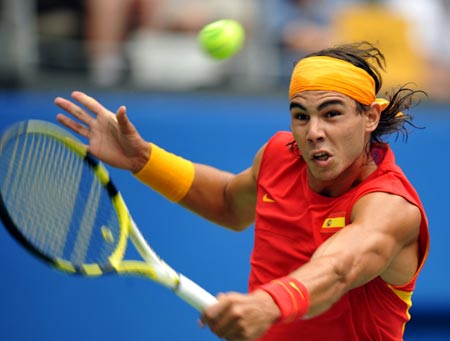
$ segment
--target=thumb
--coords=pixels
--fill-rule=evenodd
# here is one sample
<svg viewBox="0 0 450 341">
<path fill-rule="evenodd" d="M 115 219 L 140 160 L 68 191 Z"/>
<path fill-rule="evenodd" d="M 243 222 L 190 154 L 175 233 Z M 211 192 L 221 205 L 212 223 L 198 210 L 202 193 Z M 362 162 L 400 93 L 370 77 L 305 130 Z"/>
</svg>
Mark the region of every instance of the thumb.
<svg viewBox="0 0 450 341">
<path fill-rule="evenodd" d="M 126 107 L 123 105 L 121 106 L 120 106 L 116 113 L 116 118 L 118 122 L 120 130 L 122 133 L 127 134 L 134 133 L 135 129 L 133 125 L 129 120 L 127 115 L 127 111 Z"/>
<path fill-rule="evenodd" d="M 126 112 L 127 110 L 125 106 L 123 105 L 119 107 L 116 112 L 116 117 L 119 124 L 121 126 L 127 125 L 128 121 L 127 115 Z"/>
</svg>

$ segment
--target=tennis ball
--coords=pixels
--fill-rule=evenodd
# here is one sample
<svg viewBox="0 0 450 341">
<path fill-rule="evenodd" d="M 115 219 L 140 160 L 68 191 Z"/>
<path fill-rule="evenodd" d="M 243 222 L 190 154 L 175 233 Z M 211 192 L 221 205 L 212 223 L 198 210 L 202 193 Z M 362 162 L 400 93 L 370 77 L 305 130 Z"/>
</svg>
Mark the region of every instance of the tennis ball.
<svg viewBox="0 0 450 341">
<path fill-rule="evenodd" d="M 241 24 L 235 20 L 229 19 L 222 19 L 208 24 L 202 28 L 198 35 L 198 41 L 201 48 L 206 54 L 215 59 L 223 60 L 231 57 L 241 49 L 245 39 L 245 32 Z"/>
</svg>

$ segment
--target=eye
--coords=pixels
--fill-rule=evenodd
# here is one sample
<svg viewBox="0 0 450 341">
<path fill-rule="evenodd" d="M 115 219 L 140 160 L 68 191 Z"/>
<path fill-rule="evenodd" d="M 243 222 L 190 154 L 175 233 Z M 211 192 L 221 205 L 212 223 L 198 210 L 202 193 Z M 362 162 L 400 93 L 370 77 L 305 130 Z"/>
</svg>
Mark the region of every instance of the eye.
<svg viewBox="0 0 450 341">
<path fill-rule="evenodd" d="M 326 112 L 325 116 L 328 118 L 333 118 L 341 115 L 342 114 L 338 111 L 333 110 L 331 111 Z"/>
<path fill-rule="evenodd" d="M 305 121 L 309 120 L 309 116 L 303 113 L 293 113 L 293 119 L 301 121 Z"/>
</svg>

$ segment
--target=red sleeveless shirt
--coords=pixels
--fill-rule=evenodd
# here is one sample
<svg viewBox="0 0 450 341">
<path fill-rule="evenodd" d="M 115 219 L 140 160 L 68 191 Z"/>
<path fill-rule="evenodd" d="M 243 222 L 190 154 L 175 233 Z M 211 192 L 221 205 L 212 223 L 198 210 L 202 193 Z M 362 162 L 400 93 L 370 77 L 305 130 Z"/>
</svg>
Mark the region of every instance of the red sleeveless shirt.
<svg viewBox="0 0 450 341">
<path fill-rule="evenodd" d="M 296 321 L 288 324 L 275 324 L 260 341 L 333 340 L 357 341 L 364 340 L 402 340 L 405 324 L 410 318 L 411 297 L 417 277 L 428 254 L 429 238 L 427 221 L 424 209 L 415 190 L 401 170 L 395 163 L 394 156 L 388 145 L 380 145 L 373 147 L 371 153 L 378 166 L 376 170 L 364 181 L 341 196 L 332 198 L 319 195 L 308 187 L 306 163 L 286 145 L 294 140 L 290 132 L 279 132 L 267 143 L 260 167 L 257 185 L 257 200 L 254 247 L 251 258 L 251 270 L 249 284 L 250 291 L 271 280 L 288 274 L 308 262 L 316 249 L 329 237 L 350 223 L 350 216 L 353 206 L 360 197 L 372 192 L 385 192 L 401 196 L 420 209 L 422 216 L 419 239 L 419 268 L 413 279 L 403 286 L 391 286 L 378 277 L 365 285 L 348 292 L 326 312 L 312 319 Z"/>
</svg>

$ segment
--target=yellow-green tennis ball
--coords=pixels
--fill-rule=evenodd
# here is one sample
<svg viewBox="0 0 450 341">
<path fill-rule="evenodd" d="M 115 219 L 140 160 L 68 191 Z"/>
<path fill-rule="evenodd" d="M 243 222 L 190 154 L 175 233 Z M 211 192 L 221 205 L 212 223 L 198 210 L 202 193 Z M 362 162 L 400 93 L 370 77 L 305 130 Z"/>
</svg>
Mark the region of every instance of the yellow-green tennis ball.
<svg viewBox="0 0 450 341">
<path fill-rule="evenodd" d="M 231 57 L 241 49 L 245 39 L 245 31 L 241 24 L 235 20 L 229 19 L 221 19 L 223 20 L 216 21 L 204 26 L 198 35 L 198 41 L 203 51 L 208 55 L 216 59 L 226 59 Z"/>
</svg>

